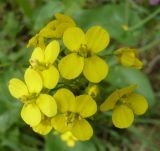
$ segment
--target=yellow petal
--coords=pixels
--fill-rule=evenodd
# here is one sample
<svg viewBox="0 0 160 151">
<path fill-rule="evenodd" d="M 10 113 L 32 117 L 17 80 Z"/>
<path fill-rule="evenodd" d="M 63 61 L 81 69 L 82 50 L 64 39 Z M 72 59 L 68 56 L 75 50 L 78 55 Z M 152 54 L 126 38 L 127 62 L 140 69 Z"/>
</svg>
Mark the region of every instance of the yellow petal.
<svg viewBox="0 0 160 151">
<path fill-rule="evenodd" d="M 39 134 L 43 135 L 47 135 L 52 129 L 51 123 L 50 120 L 46 119 L 48 120 L 44 120 L 42 121 L 37 125 L 33 127 L 32 126 L 33 131 L 34 131 Z"/>
<path fill-rule="evenodd" d="M 100 106 L 100 110 L 103 112 L 105 112 L 114 108 L 116 104 L 120 97 L 118 91 L 118 90 L 114 91 Z"/>
<path fill-rule="evenodd" d="M 26 84 L 27 84 L 28 89 L 30 93 L 39 93 L 42 89 L 42 80 L 39 74 L 34 70 L 30 68 L 29 67 L 26 71 L 24 76 Z"/>
<path fill-rule="evenodd" d="M 43 62 L 44 60 L 44 52 L 40 47 L 36 47 L 33 51 L 32 55 L 31 56 L 31 60 L 36 60 L 40 62 Z"/>
<path fill-rule="evenodd" d="M 28 94 L 29 93 L 27 88 L 24 82 L 18 79 L 14 78 L 10 80 L 9 83 L 9 90 L 12 96 L 18 99 L 19 99 L 24 96 L 27 96 Z"/>
<path fill-rule="evenodd" d="M 69 90 L 64 88 L 62 88 L 58 90 L 54 95 L 55 96 L 53 96 L 56 101 L 58 109 L 58 111 L 63 113 L 67 111 L 71 111 L 73 112 L 75 111 L 75 107 L 76 103 L 74 94 Z"/>
<path fill-rule="evenodd" d="M 122 47 L 124 48 L 121 48 L 115 51 L 114 54 L 118 56 L 120 56 L 124 54 L 129 54 L 129 56 L 133 56 L 133 57 L 137 55 L 137 50 L 136 49 L 132 49 L 127 47 Z"/>
<path fill-rule="evenodd" d="M 89 80 L 89 81 L 94 83 L 98 83 L 106 77 L 108 73 L 108 68 L 109 68 L 107 63 L 99 57 L 95 55 L 95 56 L 90 57 L 85 59 L 84 64 L 84 66 L 83 73 L 87 80 Z"/>
<path fill-rule="evenodd" d="M 129 67 L 133 65 L 135 61 L 135 56 L 134 56 L 127 54 L 123 54 L 120 59 L 121 64 L 127 67 Z"/>
<path fill-rule="evenodd" d="M 75 146 L 75 141 L 73 140 L 68 140 L 67 143 L 68 146 L 72 148 L 73 147 Z"/>
<path fill-rule="evenodd" d="M 80 119 L 82 120 L 78 120 L 74 122 L 74 125 L 71 129 L 71 131 L 75 137 L 79 140 L 83 141 L 88 140 L 92 137 L 93 133 L 93 130 L 91 126 L 88 122 L 89 121 L 84 120 L 86 119 Z"/>
<path fill-rule="evenodd" d="M 56 27 L 56 32 L 55 30 L 56 36 L 57 38 L 61 38 L 63 35 L 63 34 L 65 31 L 66 30 L 71 27 L 77 26 L 76 25 L 72 18 L 68 16 L 61 14 L 57 13 L 59 14 L 55 14 L 57 21 L 58 25 Z"/>
<path fill-rule="evenodd" d="M 57 84 L 59 80 L 59 73 L 56 67 L 52 66 L 51 67 L 47 69 L 42 71 L 41 73 L 43 81 L 43 84 L 45 88 L 51 89 L 55 88 L 55 87 Z"/>
<path fill-rule="evenodd" d="M 85 36 L 84 32 L 79 28 L 77 27 L 70 27 L 72 28 L 68 28 L 64 33 L 63 36 L 63 40 L 64 44 L 69 50 L 74 51 L 78 51 L 78 50 L 81 46 L 81 45 L 86 43 Z"/>
<path fill-rule="evenodd" d="M 53 97 L 47 94 L 40 94 L 40 95 L 37 100 L 36 103 L 40 109 L 42 113 L 46 115 L 47 117 L 51 117 L 57 114 L 57 106 L 56 102 Z"/>
<path fill-rule="evenodd" d="M 126 128 L 130 127 L 134 120 L 134 115 L 131 109 L 125 105 L 120 105 L 116 107 L 113 111 L 112 116 L 112 120 L 115 127 L 120 128 Z"/>
<path fill-rule="evenodd" d="M 55 14 L 56 20 L 54 20 L 48 23 L 40 32 L 40 34 L 44 36 L 44 37 L 51 38 L 60 38 L 62 37 L 64 32 L 67 28 L 76 26 L 75 21 L 74 23 L 73 19 L 68 16 L 58 13 L 59 14 Z"/>
<path fill-rule="evenodd" d="M 61 135 L 61 139 L 66 142 L 69 147 L 74 147 L 77 140 L 78 139 L 74 137 L 76 136 L 72 136 L 74 135 L 69 131 L 66 132 L 62 134 Z"/>
<path fill-rule="evenodd" d="M 54 129 L 59 132 L 62 133 L 63 133 L 70 130 L 71 126 L 72 125 L 67 125 L 66 118 L 64 114 L 61 114 L 54 116 L 51 121 L 51 123 Z"/>
<path fill-rule="evenodd" d="M 86 33 L 86 37 L 87 45 L 88 49 L 92 51 L 94 53 L 95 53 L 99 52 L 107 47 L 109 43 L 110 39 L 108 32 L 101 27 L 99 26 L 94 26 L 90 28 Z"/>
<path fill-rule="evenodd" d="M 56 37 L 55 34 L 56 34 L 55 31 L 58 24 L 56 20 L 54 20 L 50 22 L 40 31 L 40 35 L 47 38 L 55 38 Z"/>
<path fill-rule="evenodd" d="M 55 37 L 60 38 L 64 37 L 63 36 L 63 32 L 64 33 L 66 29 L 70 27 L 70 24 L 66 22 L 62 23 L 59 23 L 59 25 L 57 25 L 55 33 Z M 71 27 L 72 27 L 72 26 L 71 25 Z"/>
<path fill-rule="evenodd" d="M 43 63 L 44 61 L 44 52 L 40 47 L 36 47 L 38 48 L 35 48 L 31 56 L 30 61 L 31 65 L 34 66 L 39 62 L 39 63 Z"/>
<path fill-rule="evenodd" d="M 21 112 L 21 116 L 24 121 L 29 125 L 31 126 L 35 126 L 39 124 L 41 120 L 41 113 L 38 107 L 35 103 L 31 103 L 29 104 L 25 104 L 22 109 Z"/>
<path fill-rule="evenodd" d="M 76 139 L 73 134 L 69 131 L 66 132 L 62 134 L 61 135 L 61 139 L 64 141 L 72 140 L 76 140 Z"/>
<path fill-rule="evenodd" d="M 38 34 L 37 34 L 29 40 L 27 47 L 39 47 L 43 49 L 45 48 L 45 46 L 44 37 Z"/>
<path fill-rule="evenodd" d="M 137 84 L 133 84 L 129 86 L 118 90 L 118 93 L 120 97 L 124 96 L 125 95 L 131 94 L 137 87 Z"/>
<path fill-rule="evenodd" d="M 91 98 L 96 98 L 98 95 L 100 91 L 99 87 L 97 86 L 99 85 L 93 84 L 89 84 L 89 85 L 86 90 L 87 94 L 91 96 L 93 97 Z"/>
<path fill-rule="evenodd" d="M 73 19 L 69 16 L 62 14 L 59 13 L 55 14 L 56 19 L 59 21 L 63 22 L 64 24 L 64 22 L 68 23 L 73 26 L 76 26 L 76 24 Z"/>
<path fill-rule="evenodd" d="M 79 76 L 81 73 L 83 69 L 84 65 L 84 58 L 80 56 L 79 57 L 76 53 L 72 53 L 68 55 L 61 59 L 58 66 L 60 72 L 63 77 L 67 79 L 73 79 Z"/>
<path fill-rule="evenodd" d="M 87 95 L 79 95 L 81 96 L 77 96 L 76 99 L 76 112 L 80 114 L 82 118 L 83 117 L 84 118 L 89 117 L 96 113 L 97 109 L 97 105 L 95 101 L 96 100 L 93 100 L 91 96 Z"/>
<path fill-rule="evenodd" d="M 137 85 L 135 84 L 129 86 L 128 87 L 122 88 L 113 92 L 105 101 L 101 104 L 100 109 L 102 112 L 105 112 L 114 108 L 117 102 L 122 96 L 127 95 L 131 93 L 136 89 Z"/>
<path fill-rule="evenodd" d="M 47 45 L 47 46 L 45 50 L 45 62 L 48 64 L 53 64 L 57 58 L 59 54 L 60 48 L 59 42 L 55 40 L 51 42 Z"/>
<path fill-rule="evenodd" d="M 144 114 L 148 108 L 148 103 L 144 96 L 134 93 L 132 93 L 127 99 L 130 105 L 130 106 L 135 114 L 140 115 Z"/>
<path fill-rule="evenodd" d="M 143 66 L 143 62 L 137 58 L 135 58 L 135 61 L 133 67 L 135 67 L 137 69 L 141 69 Z"/>
</svg>

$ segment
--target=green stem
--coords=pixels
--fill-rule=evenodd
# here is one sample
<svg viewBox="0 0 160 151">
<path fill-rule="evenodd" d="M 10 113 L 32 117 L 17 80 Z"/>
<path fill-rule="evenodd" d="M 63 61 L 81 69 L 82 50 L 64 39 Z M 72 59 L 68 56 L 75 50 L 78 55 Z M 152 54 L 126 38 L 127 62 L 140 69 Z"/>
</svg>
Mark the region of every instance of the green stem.
<svg viewBox="0 0 160 151">
<path fill-rule="evenodd" d="M 125 24 L 128 25 L 129 17 L 129 9 L 130 11 L 129 6 L 129 2 L 130 1 L 126 0 L 125 5 Z"/>
<path fill-rule="evenodd" d="M 160 14 L 160 6 L 156 11 L 151 14 L 143 20 L 137 24 L 132 27 L 129 28 L 129 31 L 134 31 L 134 30 L 139 28 L 149 21 L 150 20 L 154 18 L 159 12 Z"/>
<path fill-rule="evenodd" d="M 104 55 L 101 57 L 113 56 L 114 56 L 114 53 L 109 53 Z"/>
<path fill-rule="evenodd" d="M 160 39 L 155 39 L 155 40 L 141 48 L 140 49 L 141 52 L 143 52 L 152 48 L 158 45 L 159 45 L 160 41 Z"/>
<path fill-rule="evenodd" d="M 6 63 L 4 64 L 0 64 L 0 67 L 4 67 L 12 65 L 10 63 Z"/>
<path fill-rule="evenodd" d="M 159 125 L 160 123 L 159 119 L 143 119 L 137 118 L 136 121 L 138 123 L 142 123 L 151 124 L 155 124 Z"/>
<path fill-rule="evenodd" d="M 130 4 L 132 7 L 132 8 L 137 9 L 135 10 L 141 13 L 148 14 L 148 10 L 147 10 L 138 4 L 137 5 L 136 1 L 132 0 L 128 0 Z"/>
</svg>

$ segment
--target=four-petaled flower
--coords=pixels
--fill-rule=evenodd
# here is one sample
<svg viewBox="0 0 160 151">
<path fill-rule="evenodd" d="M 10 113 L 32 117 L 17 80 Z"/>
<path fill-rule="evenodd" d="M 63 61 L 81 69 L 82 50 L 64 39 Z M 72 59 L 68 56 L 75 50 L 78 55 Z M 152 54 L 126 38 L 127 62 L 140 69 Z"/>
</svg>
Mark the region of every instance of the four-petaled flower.
<svg viewBox="0 0 160 151">
<path fill-rule="evenodd" d="M 105 112 L 111 110 L 113 110 L 112 116 L 112 120 L 114 125 L 119 128 L 125 128 L 130 127 L 134 120 L 134 114 L 139 115 L 141 115 L 145 113 L 148 108 L 148 104 L 147 101 L 144 96 L 141 95 L 133 92 L 136 89 L 137 85 L 131 85 L 131 86 L 117 90 L 114 92 L 101 104 L 100 109 L 101 111 Z"/>
<path fill-rule="evenodd" d="M 61 59 L 59 64 L 58 67 L 61 74 L 64 78 L 69 79 L 73 79 L 77 77 L 81 74 L 82 71 L 87 80 L 94 83 L 98 83 L 99 82 L 105 78 L 108 72 L 108 64 L 102 59 L 95 54 L 101 51 L 107 47 L 109 43 L 109 36 L 108 32 L 103 29 L 102 27 L 98 26 L 93 26 L 85 34 L 81 29 L 77 27 L 73 27 L 68 29 L 64 32 L 63 39 L 64 44 L 71 52 L 70 54 Z"/>
<path fill-rule="evenodd" d="M 93 134 L 93 131 L 91 126 L 87 120 L 85 118 L 91 117 L 91 116 L 95 114 L 97 110 L 97 106 L 95 101 L 93 100 L 91 96 L 87 95 L 80 95 L 75 97 L 73 93 L 67 89 L 63 88 L 61 89 L 59 89 L 53 96 L 56 101 L 58 109 L 58 114 L 52 118 L 51 122 L 53 126 L 58 132 L 63 133 L 69 131 L 79 140 L 86 140 L 90 139 Z"/>
<path fill-rule="evenodd" d="M 42 89 L 43 85 L 41 77 L 35 70 L 28 68 L 25 73 L 24 77 L 25 83 L 22 81 L 18 79 L 14 78 L 10 80 L 9 85 L 9 89 L 12 96 L 16 98 L 21 100 L 24 104 L 22 109 L 21 112 L 21 116 L 24 121 L 29 125 L 32 127 L 38 125 L 41 121 L 43 114 L 48 117 L 50 117 L 54 116 L 57 112 L 57 106 L 55 101 L 53 97 L 47 94 L 41 93 L 40 93 Z"/>
<path fill-rule="evenodd" d="M 44 50 L 39 47 L 36 47 L 34 50 L 30 59 L 30 63 L 33 69 L 38 70 L 38 71 L 41 75 L 43 81 L 43 85 L 45 88 L 52 89 L 56 86 L 59 80 L 59 73 L 57 69 L 53 64 L 57 58 L 59 54 L 60 49 L 59 42 L 55 40 L 48 44 Z"/>
</svg>

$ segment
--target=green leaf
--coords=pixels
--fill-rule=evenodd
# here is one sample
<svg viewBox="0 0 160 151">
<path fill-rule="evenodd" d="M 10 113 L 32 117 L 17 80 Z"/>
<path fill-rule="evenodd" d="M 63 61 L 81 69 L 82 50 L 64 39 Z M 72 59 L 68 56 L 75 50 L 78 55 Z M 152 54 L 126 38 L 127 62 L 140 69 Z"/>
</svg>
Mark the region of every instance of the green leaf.
<svg viewBox="0 0 160 151">
<path fill-rule="evenodd" d="M 32 10 L 30 4 L 32 3 L 28 3 L 27 0 L 16 0 L 21 9 L 22 9 L 24 13 L 27 17 L 31 17 L 32 13 Z"/>
<path fill-rule="evenodd" d="M 126 68 L 121 66 L 111 67 L 110 70 L 108 77 L 107 75 L 106 81 L 113 85 L 117 88 L 119 88 L 127 86 L 133 84 L 138 84 L 137 91 L 139 93 L 143 95 L 147 98 L 148 101 L 151 108 L 155 103 L 155 98 L 153 90 L 149 80 L 146 75 L 139 70 L 138 70 L 131 68 Z"/>
<path fill-rule="evenodd" d="M 53 0 L 55 1 L 49 1 L 43 6 L 36 11 L 35 12 L 33 15 L 34 24 L 33 29 L 34 32 L 38 32 L 45 24 L 47 24 L 48 21 L 54 17 L 54 14 L 59 12 L 63 11 L 64 7 L 64 6 L 62 2 L 58 0 Z"/>
<path fill-rule="evenodd" d="M 107 29 L 111 36 L 111 37 L 115 39 L 119 42 L 126 45 L 127 46 L 129 46 L 137 44 L 138 40 L 140 37 L 141 31 L 138 31 L 130 32 L 126 30 L 126 32 L 123 28 L 124 25 L 128 24 L 129 27 L 136 24 L 140 21 L 140 19 L 136 12 L 135 13 L 132 9 L 128 9 L 130 10 L 128 18 L 128 23 L 126 23 L 126 18 L 125 5 L 126 4 L 122 3 L 118 5 L 112 4 L 110 4 L 95 8 L 90 9 L 82 10 L 76 14 L 74 14 L 77 19 L 77 21 L 79 21 L 80 26 L 84 27 L 88 29 L 90 26 L 95 25 L 100 25 Z"/>
<path fill-rule="evenodd" d="M 2 31 L 6 33 L 5 34 L 9 37 L 13 38 L 13 40 L 21 29 L 21 27 L 14 12 L 10 12 L 8 13 L 7 13 L 4 21 L 5 21 L 4 31 Z"/>
<path fill-rule="evenodd" d="M 95 143 L 94 145 L 92 141 L 90 141 L 80 142 L 80 141 L 76 143 L 76 145 L 72 148 L 68 147 L 65 142 L 62 141 L 58 135 L 55 135 L 52 133 L 46 137 L 45 151 L 54 151 L 52 150 L 61 151 L 96 151 Z"/>
<path fill-rule="evenodd" d="M 0 116 L 0 126 L 1 124 L 0 129 L 0 133 L 5 133 L 13 124 L 17 122 L 19 118 L 19 113 L 18 115 L 19 110 L 17 109 L 13 109 L 15 110 L 7 110 L 2 114 Z"/>
</svg>

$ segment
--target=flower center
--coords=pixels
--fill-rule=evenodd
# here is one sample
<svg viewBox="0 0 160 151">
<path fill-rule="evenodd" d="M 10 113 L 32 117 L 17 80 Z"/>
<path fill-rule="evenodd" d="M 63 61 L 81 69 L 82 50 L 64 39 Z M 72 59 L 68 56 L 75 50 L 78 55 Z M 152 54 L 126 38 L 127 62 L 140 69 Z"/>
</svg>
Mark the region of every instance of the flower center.
<svg viewBox="0 0 160 151">
<path fill-rule="evenodd" d="M 81 118 L 79 114 L 77 113 L 69 112 L 69 111 L 65 113 L 66 121 L 65 125 L 66 123 L 66 125 L 73 124 L 76 120 Z"/>
<path fill-rule="evenodd" d="M 117 105 L 126 104 L 127 105 L 128 104 L 127 97 L 127 96 L 122 96 L 118 101 L 116 104 Z"/>
<path fill-rule="evenodd" d="M 31 66 L 34 67 L 32 68 L 36 70 L 36 69 L 40 71 L 42 71 L 49 68 L 50 65 L 48 64 L 42 63 L 35 59 L 36 60 L 30 60 Z"/>
<path fill-rule="evenodd" d="M 91 53 L 88 49 L 86 44 L 81 44 L 81 45 L 78 51 L 78 55 L 82 56 L 82 57 L 86 58 L 92 55 L 91 54 Z"/>
<path fill-rule="evenodd" d="M 27 96 L 22 96 L 21 99 L 23 103 L 30 103 L 36 100 L 38 96 L 38 94 L 37 93 L 33 93 Z"/>
</svg>

